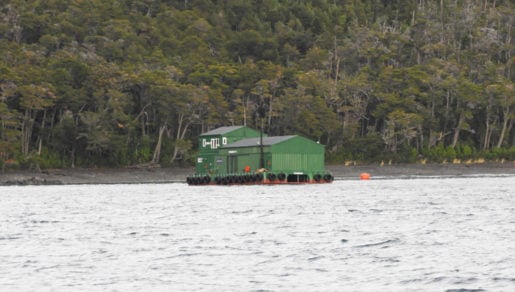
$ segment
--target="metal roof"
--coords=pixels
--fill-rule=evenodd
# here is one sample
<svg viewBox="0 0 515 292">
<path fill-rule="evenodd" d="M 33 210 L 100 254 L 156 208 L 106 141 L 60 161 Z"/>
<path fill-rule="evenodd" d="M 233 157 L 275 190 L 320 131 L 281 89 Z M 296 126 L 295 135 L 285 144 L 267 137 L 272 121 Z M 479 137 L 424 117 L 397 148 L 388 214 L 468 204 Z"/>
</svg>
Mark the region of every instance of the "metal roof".
<svg viewBox="0 0 515 292">
<path fill-rule="evenodd" d="M 238 129 L 243 128 L 243 126 L 223 126 L 225 127 L 220 127 L 210 131 L 201 134 L 201 136 L 212 135 L 220 135 L 228 133 Z"/>
<path fill-rule="evenodd" d="M 260 144 L 260 138 L 258 137 L 256 138 L 249 138 L 245 139 L 223 146 L 223 148 L 245 147 L 250 147 L 259 146 Z M 291 135 L 287 136 L 281 136 L 263 137 L 263 146 L 268 146 L 272 145 L 277 144 L 290 139 L 296 137 L 296 135 Z"/>
</svg>

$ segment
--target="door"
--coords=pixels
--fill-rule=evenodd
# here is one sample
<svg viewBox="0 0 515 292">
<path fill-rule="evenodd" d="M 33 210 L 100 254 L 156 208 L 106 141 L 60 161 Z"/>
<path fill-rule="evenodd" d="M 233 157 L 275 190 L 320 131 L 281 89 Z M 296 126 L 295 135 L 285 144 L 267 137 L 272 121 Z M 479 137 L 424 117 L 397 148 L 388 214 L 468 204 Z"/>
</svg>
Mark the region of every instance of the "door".
<svg viewBox="0 0 515 292">
<path fill-rule="evenodd" d="M 227 158 L 227 173 L 237 173 L 238 171 L 238 162 L 237 158 L 239 157 L 233 155 L 229 155 Z"/>
</svg>

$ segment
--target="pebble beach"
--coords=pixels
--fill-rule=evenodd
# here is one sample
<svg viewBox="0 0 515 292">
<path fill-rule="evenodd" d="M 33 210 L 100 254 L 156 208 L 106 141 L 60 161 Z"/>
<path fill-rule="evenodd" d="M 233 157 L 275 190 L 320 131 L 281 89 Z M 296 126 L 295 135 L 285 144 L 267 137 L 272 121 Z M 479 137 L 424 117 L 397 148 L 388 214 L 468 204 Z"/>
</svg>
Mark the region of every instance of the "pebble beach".
<svg viewBox="0 0 515 292">
<path fill-rule="evenodd" d="M 53 169 L 38 171 L 22 171 L 6 170 L 0 173 L 0 185 L 35 185 L 100 184 L 123 184 L 146 183 L 180 183 L 185 182 L 187 176 L 194 173 L 194 168 L 155 168 L 85 169 L 81 168 L 69 169 Z M 452 163 L 440 164 L 390 164 L 382 165 L 376 164 L 354 165 L 328 165 L 326 169 L 333 173 L 335 180 L 359 180 L 361 174 L 366 173 L 373 179 L 428 177 L 460 177 L 494 175 L 515 175 L 515 162 L 494 163 L 486 162 L 474 164 L 456 164 Z"/>
</svg>

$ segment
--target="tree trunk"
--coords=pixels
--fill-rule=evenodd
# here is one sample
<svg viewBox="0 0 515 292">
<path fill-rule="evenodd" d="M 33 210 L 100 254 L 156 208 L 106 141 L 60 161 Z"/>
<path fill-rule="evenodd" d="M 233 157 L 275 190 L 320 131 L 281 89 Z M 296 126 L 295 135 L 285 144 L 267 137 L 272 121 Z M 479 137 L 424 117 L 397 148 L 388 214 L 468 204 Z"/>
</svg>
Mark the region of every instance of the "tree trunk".
<svg viewBox="0 0 515 292">
<path fill-rule="evenodd" d="M 453 141 L 452 142 L 451 147 L 454 148 L 455 148 L 458 142 L 461 128 L 464 121 L 464 117 L 465 117 L 463 113 L 460 113 L 458 123 L 454 131 Z"/>
<path fill-rule="evenodd" d="M 430 129 L 428 140 L 428 149 L 430 149 L 437 145 L 437 132 Z"/>
<path fill-rule="evenodd" d="M 41 132 L 38 137 L 38 149 L 37 153 L 39 157 L 40 156 L 42 151 L 42 142 L 43 138 Z M 47 111 L 45 110 L 44 109 L 43 116 L 41 124 L 41 129 L 43 129 L 45 128 L 45 124 Z"/>
<path fill-rule="evenodd" d="M 420 125 L 419 127 L 418 125 L 419 139 L 417 142 L 417 149 L 419 152 L 422 148 L 423 149 L 425 141 L 424 140 L 424 136 L 423 127 Z"/>
<path fill-rule="evenodd" d="M 177 132 L 177 137 L 176 141 L 179 140 L 183 140 L 186 134 L 189 127 L 190 123 L 186 123 L 186 124 L 182 130 Z M 178 148 L 175 144 L 173 154 L 171 160 L 171 162 L 175 161 L 179 153 L 179 146 Z"/>
<path fill-rule="evenodd" d="M 184 138 L 189 127 L 190 123 L 186 123 L 183 129 L 183 124 L 185 120 L 185 116 L 184 114 L 180 114 L 178 118 L 178 124 L 176 138 L 176 142 Z M 177 157 L 179 152 L 179 148 L 175 142 L 173 153 L 171 158 L 170 161 L 172 164 L 176 159 Z"/>
<path fill-rule="evenodd" d="M 491 137 L 493 129 L 492 124 L 490 121 L 491 117 L 490 109 L 491 107 L 489 104 L 486 108 L 485 131 L 483 147 L 484 150 L 487 150 L 489 147 L 491 141 Z M 489 103 L 491 102 L 490 100 Z"/>
<path fill-rule="evenodd" d="M 446 93 L 446 104 L 444 113 L 444 117 L 443 132 L 447 132 L 447 125 L 448 125 L 450 109 L 452 100 L 451 99 L 451 94 L 449 90 L 447 90 Z M 456 108 L 460 107 L 459 106 L 459 100 L 458 100 Z"/>
<path fill-rule="evenodd" d="M 501 147 L 504 140 L 505 135 L 507 131 L 509 123 L 511 122 L 511 119 L 509 118 L 510 114 L 510 107 L 505 107 L 503 110 L 503 118 L 504 116 L 502 127 L 500 134 L 499 139 L 496 146 L 499 148 L 500 147 Z"/>
<path fill-rule="evenodd" d="M 159 163 L 160 159 L 162 144 L 162 138 L 165 131 L 167 127 L 166 125 L 162 125 L 159 130 L 158 139 L 158 141 L 155 147 L 155 148 L 152 160 L 151 162 L 155 164 L 158 163 Z"/>
<path fill-rule="evenodd" d="M 71 168 L 75 168 L 75 146 L 73 146 L 71 151 L 70 152 Z"/>
<path fill-rule="evenodd" d="M 30 140 L 32 135 L 33 121 L 31 112 L 27 109 L 25 112 L 24 118 L 22 124 L 22 146 L 22 154 L 26 157 L 28 156 L 29 152 L 30 144 Z"/>
<path fill-rule="evenodd" d="M 145 120 L 146 112 L 141 115 L 141 128 L 143 138 L 145 136 L 146 136 Z"/>
</svg>

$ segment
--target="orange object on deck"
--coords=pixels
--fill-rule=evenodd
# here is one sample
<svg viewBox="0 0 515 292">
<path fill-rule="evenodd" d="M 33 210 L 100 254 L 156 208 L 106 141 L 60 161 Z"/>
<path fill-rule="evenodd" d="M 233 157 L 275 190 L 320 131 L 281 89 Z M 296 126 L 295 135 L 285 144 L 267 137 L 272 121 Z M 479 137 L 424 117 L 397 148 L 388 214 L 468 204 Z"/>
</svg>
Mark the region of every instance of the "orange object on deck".
<svg viewBox="0 0 515 292">
<path fill-rule="evenodd" d="M 360 179 L 363 180 L 370 180 L 371 177 L 369 173 L 361 173 L 360 175 Z"/>
<path fill-rule="evenodd" d="M 251 169 L 250 166 L 249 167 L 248 165 L 244 167 L 244 171 L 247 173 L 249 173 Z"/>
</svg>

